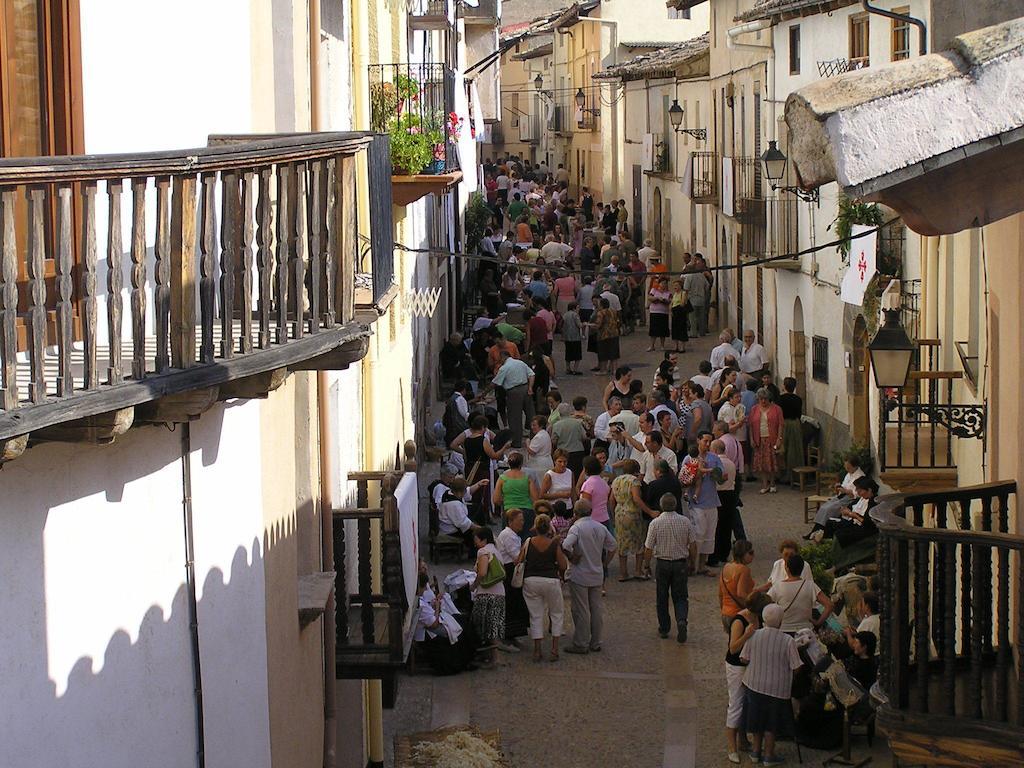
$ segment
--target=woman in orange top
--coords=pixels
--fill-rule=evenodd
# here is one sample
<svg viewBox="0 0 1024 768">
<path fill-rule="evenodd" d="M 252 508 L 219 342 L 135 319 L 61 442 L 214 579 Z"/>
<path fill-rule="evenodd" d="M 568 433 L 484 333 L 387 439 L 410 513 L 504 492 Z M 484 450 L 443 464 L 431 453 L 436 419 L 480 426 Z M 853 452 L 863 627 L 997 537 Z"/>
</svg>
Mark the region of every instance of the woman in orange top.
<svg viewBox="0 0 1024 768">
<path fill-rule="evenodd" d="M 724 566 L 721 572 L 719 582 L 719 600 L 723 626 L 728 633 L 733 617 L 747 606 L 747 601 L 755 586 L 749 566 L 755 557 L 751 541 L 741 539 L 734 542 L 732 549 L 732 561 Z"/>
</svg>

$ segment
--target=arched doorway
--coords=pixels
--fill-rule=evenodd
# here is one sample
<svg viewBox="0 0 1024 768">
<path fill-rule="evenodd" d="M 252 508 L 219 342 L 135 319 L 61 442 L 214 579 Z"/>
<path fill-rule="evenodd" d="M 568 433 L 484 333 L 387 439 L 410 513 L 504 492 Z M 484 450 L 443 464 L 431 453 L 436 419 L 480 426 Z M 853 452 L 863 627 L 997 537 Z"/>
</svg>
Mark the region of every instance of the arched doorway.
<svg viewBox="0 0 1024 768">
<path fill-rule="evenodd" d="M 851 390 L 853 407 L 851 428 L 854 442 L 864 445 L 870 444 L 870 406 L 868 398 L 870 389 L 868 351 L 869 335 L 864 317 L 860 314 L 856 319 L 853 331 L 852 380 Z"/>
<path fill-rule="evenodd" d="M 654 247 L 657 252 L 663 257 L 662 226 L 662 196 L 659 188 L 656 187 L 653 192 L 652 213 L 652 232 Z"/>
<path fill-rule="evenodd" d="M 797 394 L 806 401 L 806 339 L 804 333 L 804 317 L 801 299 L 798 295 L 794 303 L 792 331 L 790 333 L 790 375 L 797 380 Z"/>
</svg>

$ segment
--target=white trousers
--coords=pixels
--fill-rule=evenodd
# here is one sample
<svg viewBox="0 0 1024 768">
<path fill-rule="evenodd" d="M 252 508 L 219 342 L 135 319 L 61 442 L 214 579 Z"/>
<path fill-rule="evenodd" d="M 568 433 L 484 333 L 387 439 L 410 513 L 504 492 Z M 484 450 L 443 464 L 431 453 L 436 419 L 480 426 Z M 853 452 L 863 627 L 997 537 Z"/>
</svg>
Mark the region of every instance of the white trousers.
<svg viewBox="0 0 1024 768">
<path fill-rule="evenodd" d="M 743 712 L 744 698 L 742 683 L 745 667 L 741 666 L 735 666 L 726 662 L 725 671 L 728 694 L 728 705 L 726 719 L 726 727 L 735 729 L 740 726 Z"/>
<path fill-rule="evenodd" d="M 698 544 L 698 553 L 706 555 L 714 553 L 715 545 L 715 536 L 718 518 L 718 511 L 717 507 L 707 508 L 696 507 L 691 505 L 691 519 L 696 529 L 696 536 Z"/>
<path fill-rule="evenodd" d="M 544 637 L 545 617 L 550 616 L 551 631 L 552 637 L 559 637 L 563 634 L 564 603 L 560 580 L 556 578 L 535 576 L 524 578 L 523 592 L 530 618 L 529 635 L 531 639 L 540 639 Z"/>
</svg>

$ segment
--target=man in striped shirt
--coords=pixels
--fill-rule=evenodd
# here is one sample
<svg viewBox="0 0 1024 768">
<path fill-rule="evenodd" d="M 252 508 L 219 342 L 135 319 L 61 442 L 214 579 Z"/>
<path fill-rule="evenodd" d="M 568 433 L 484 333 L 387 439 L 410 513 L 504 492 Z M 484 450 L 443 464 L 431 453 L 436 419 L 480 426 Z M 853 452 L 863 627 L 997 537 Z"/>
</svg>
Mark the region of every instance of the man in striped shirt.
<svg viewBox="0 0 1024 768">
<path fill-rule="evenodd" d="M 746 631 L 751 635 L 746 640 L 739 658 L 747 664 L 743 679 L 745 694 L 746 720 L 747 730 L 752 734 L 753 752 L 751 757 L 755 765 L 762 760 L 762 743 L 764 751 L 762 765 L 780 765 L 784 761 L 775 755 L 775 735 L 780 727 L 791 720 L 792 712 L 790 699 L 793 673 L 803 665 L 795 640 L 780 630 L 784 612 L 781 606 L 773 603 L 765 607 L 762 613 L 762 628 L 753 632 L 753 624 Z"/>
<path fill-rule="evenodd" d="M 656 606 L 659 636 L 664 639 L 668 637 L 670 627 L 669 598 L 671 594 L 678 630 L 677 639 L 678 643 L 685 643 L 687 636 L 688 604 L 688 559 L 696 558 L 696 541 L 694 528 L 690 520 L 677 512 L 677 500 L 672 494 L 665 493 L 658 502 L 661 512 L 650 524 L 645 544 L 645 567 L 649 569 L 652 556 L 656 559 L 655 575 L 656 581 Z"/>
</svg>

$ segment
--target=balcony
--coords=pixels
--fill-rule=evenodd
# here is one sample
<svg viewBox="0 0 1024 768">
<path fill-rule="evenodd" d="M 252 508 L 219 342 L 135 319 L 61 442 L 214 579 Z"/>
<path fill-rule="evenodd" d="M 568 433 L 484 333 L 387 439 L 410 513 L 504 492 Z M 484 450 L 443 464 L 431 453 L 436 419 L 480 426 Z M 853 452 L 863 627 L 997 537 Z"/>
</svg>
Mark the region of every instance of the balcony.
<svg viewBox="0 0 1024 768">
<path fill-rule="evenodd" d="M 458 9 L 459 17 L 464 18 L 467 26 L 478 25 L 484 25 L 492 27 L 500 23 L 500 0 L 479 0 L 475 7 L 460 3 Z"/>
<path fill-rule="evenodd" d="M 647 175 L 668 180 L 675 180 L 676 178 L 673 172 L 673 165 L 670 153 L 670 145 L 662 133 L 652 133 L 651 138 L 651 146 L 650 167 L 643 172 Z"/>
<path fill-rule="evenodd" d="M 766 201 L 767 214 L 772 226 L 772 236 L 765 257 L 778 257 L 790 254 L 795 254 L 800 251 L 799 230 L 800 201 L 791 194 L 784 197 L 775 197 Z M 764 264 L 766 268 L 779 269 L 797 272 L 803 267 L 799 256 L 789 258 L 777 258 Z"/>
<path fill-rule="evenodd" d="M 348 479 L 357 483 L 356 508 L 334 510 L 332 525 L 335 557 L 336 631 L 336 676 L 340 679 L 382 679 L 393 683 L 395 672 L 406 662 L 413 638 L 417 616 L 416 592 L 418 573 L 417 543 L 418 539 L 418 495 L 415 472 L 364 472 L 348 474 Z"/>
<path fill-rule="evenodd" d="M 454 0 L 410 0 L 409 7 L 408 26 L 410 30 L 422 31 L 443 30 L 449 29 L 454 20 L 453 6 Z"/>
<path fill-rule="evenodd" d="M 701 204 L 718 204 L 718 171 L 720 163 L 717 153 L 710 151 L 691 152 L 692 174 L 692 193 L 691 197 L 694 203 Z"/>
<path fill-rule="evenodd" d="M 461 180 L 456 145 L 463 131 L 470 130 L 455 114 L 455 73 L 447 66 L 438 63 L 370 64 L 368 72 L 371 100 L 371 127 L 373 131 L 388 134 L 390 142 L 390 162 L 392 177 L 392 197 L 395 205 L 405 206 L 429 194 L 439 194 L 448 190 Z"/>
<path fill-rule="evenodd" d="M 211 137 L 211 147 L 154 153 L 5 159 L 0 162 L 0 231 L 2 235 L 0 299 L 0 457 L 11 459 L 10 445 L 40 440 L 108 442 L 134 424 L 174 422 L 194 417 L 220 399 L 263 396 L 282 382 L 289 371 L 345 367 L 364 355 L 369 331 L 354 319 L 358 245 L 356 165 L 359 154 L 369 155 L 369 193 L 374 206 L 370 236 L 375 301 L 392 285 L 392 237 L 389 178 L 373 160 L 386 150 L 386 138 L 352 132 L 258 137 Z"/>
<path fill-rule="evenodd" d="M 1011 481 L 884 498 L 871 513 L 879 528 L 881 631 L 879 682 L 873 693 L 880 704 L 877 719 L 901 765 L 1024 765 L 1024 630 L 1019 571 L 1024 553 L 1024 537 L 1009 533 L 1011 509 L 1016 507 L 1017 485 Z"/>
</svg>

